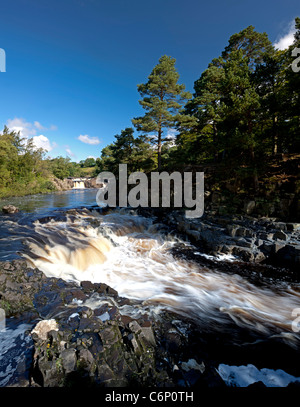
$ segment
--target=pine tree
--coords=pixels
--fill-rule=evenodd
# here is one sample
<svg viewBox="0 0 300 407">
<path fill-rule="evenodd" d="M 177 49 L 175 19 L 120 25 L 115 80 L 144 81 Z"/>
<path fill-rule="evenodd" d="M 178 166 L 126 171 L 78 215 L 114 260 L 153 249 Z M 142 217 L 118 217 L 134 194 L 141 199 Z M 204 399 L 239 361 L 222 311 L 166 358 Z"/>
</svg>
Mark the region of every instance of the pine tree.
<svg viewBox="0 0 300 407">
<path fill-rule="evenodd" d="M 193 120 L 183 113 L 183 106 L 186 100 L 192 97 L 190 93 L 185 91 L 185 86 L 182 84 L 178 84 L 179 75 L 175 67 L 176 60 L 168 56 L 164 55 L 159 59 L 159 63 L 154 67 L 148 78 L 147 83 L 138 85 L 138 90 L 142 98 L 139 102 L 146 112 L 144 116 L 135 118 L 132 121 L 137 130 L 146 133 L 155 134 L 152 140 L 157 146 L 157 154 L 158 170 L 161 170 L 161 159 L 162 145 L 167 139 L 163 137 L 164 130 L 171 128 L 176 128 L 182 121 Z"/>
<path fill-rule="evenodd" d="M 253 28 L 252 24 L 238 33 L 232 35 L 229 40 L 228 44 L 225 48 L 221 56 L 226 60 L 230 57 L 231 52 L 241 50 L 245 58 L 247 58 L 248 62 L 249 69 L 253 72 L 258 64 L 262 63 L 264 59 L 267 54 L 272 54 L 274 50 L 272 44 L 268 38 L 267 33 L 260 33 L 256 31 L 254 27 Z"/>
<path fill-rule="evenodd" d="M 194 86 L 195 91 L 193 95 L 193 99 L 187 102 L 186 107 L 186 113 L 195 117 L 195 125 L 189 129 L 185 129 L 182 125 L 180 134 L 177 138 L 177 143 L 184 147 L 188 152 L 189 158 L 194 158 L 196 153 L 198 157 L 204 159 L 213 156 L 215 161 L 217 159 L 220 147 L 219 142 L 218 124 L 222 119 L 222 110 L 220 105 L 220 101 L 222 94 L 222 90 L 221 86 L 224 78 L 224 71 L 221 58 L 213 60 L 195 83 Z M 189 149 L 188 144 L 192 147 Z"/>
<path fill-rule="evenodd" d="M 300 65 L 299 61 L 300 51 L 300 19 L 298 16 L 295 20 L 295 26 L 296 30 L 293 44 L 285 51 L 286 63 L 285 69 L 286 77 L 286 98 L 288 101 L 287 110 L 286 108 L 287 115 L 286 120 L 288 124 L 288 129 L 289 139 L 287 144 L 286 142 L 286 150 L 293 152 L 300 152 L 300 73 L 298 69 Z"/>
</svg>

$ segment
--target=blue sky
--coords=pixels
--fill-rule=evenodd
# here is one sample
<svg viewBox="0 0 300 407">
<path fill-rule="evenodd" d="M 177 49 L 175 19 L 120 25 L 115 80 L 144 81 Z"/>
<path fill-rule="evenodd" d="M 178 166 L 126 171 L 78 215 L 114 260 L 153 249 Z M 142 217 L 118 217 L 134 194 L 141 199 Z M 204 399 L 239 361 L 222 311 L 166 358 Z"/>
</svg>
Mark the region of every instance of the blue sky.
<svg viewBox="0 0 300 407">
<path fill-rule="evenodd" d="M 13 129 L 20 130 L 25 137 L 34 137 L 36 144 L 48 148 L 50 156 L 70 156 L 72 160 L 78 161 L 89 156 L 100 157 L 101 149 L 111 142 L 125 127 L 132 126 L 131 119 L 144 113 L 138 102 L 137 84 L 146 82 L 148 76 L 160 57 L 165 54 L 175 58 L 180 80 L 193 93 L 193 84 L 214 57 L 218 57 L 226 45 L 230 36 L 252 24 L 259 32 L 267 32 L 271 41 L 282 48 L 289 43 L 291 36 L 291 23 L 300 13 L 299 0 L 251 0 L 218 0 L 212 1 L 184 0 L 2 0 L 0 4 L 0 47 L 6 52 L 6 72 L 0 72 L 0 130 L 6 124 Z"/>
</svg>

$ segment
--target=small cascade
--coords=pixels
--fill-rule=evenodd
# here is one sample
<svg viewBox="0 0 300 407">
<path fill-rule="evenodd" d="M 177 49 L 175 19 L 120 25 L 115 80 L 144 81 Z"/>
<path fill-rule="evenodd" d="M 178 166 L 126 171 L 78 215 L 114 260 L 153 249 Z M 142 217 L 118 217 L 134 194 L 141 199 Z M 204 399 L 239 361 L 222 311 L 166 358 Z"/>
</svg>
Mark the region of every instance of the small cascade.
<svg viewBox="0 0 300 407">
<path fill-rule="evenodd" d="M 72 180 L 74 181 L 74 185 L 72 189 L 84 189 L 85 187 L 84 181 L 82 180 Z"/>
</svg>

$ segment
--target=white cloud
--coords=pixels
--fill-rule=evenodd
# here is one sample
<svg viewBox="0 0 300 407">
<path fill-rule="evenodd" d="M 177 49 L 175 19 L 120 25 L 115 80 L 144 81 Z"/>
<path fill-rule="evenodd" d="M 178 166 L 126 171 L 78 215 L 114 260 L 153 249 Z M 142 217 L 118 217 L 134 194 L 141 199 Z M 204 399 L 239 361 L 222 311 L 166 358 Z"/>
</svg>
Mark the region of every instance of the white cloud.
<svg viewBox="0 0 300 407">
<path fill-rule="evenodd" d="M 288 25 L 288 29 L 287 29 L 285 34 L 284 34 L 274 43 L 274 47 L 280 50 L 284 50 L 288 48 L 289 46 L 293 44 L 294 40 L 294 35 L 296 31 L 295 28 L 295 22 L 294 20 Z"/>
<path fill-rule="evenodd" d="M 100 144 L 100 140 L 96 137 L 90 137 L 87 135 L 81 135 L 78 137 L 78 141 L 79 140 L 84 143 L 92 145 L 95 145 Z"/>
<path fill-rule="evenodd" d="M 67 145 L 65 149 L 65 150 L 68 155 L 68 156 L 72 157 L 76 157 L 76 156 Z"/>
<path fill-rule="evenodd" d="M 44 126 L 41 125 L 38 121 L 34 121 L 34 126 L 39 130 L 44 130 L 45 129 Z"/>
<path fill-rule="evenodd" d="M 43 131 L 50 130 L 57 130 L 57 127 L 54 125 L 52 125 L 48 128 L 47 128 L 37 121 L 35 121 L 32 123 L 26 121 L 25 119 L 21 118 L 15 118 L 13 119 L 8 119 L 6 124 L 9 129 L 13 131 L 20 132 L 21 137 L 25 138 L 27 139 L 31 137 L 36 136 L 37 132 L 38 129 L 40 131 L 45 130 Z"/>
<path fill-rule="evenodd" d="M 20 136 L 26 139 L 32 138 L 34 145 L 38 148 L 42 148 L 49 152 L 58 146 L 55 142 L 52 142 L 45 136 L 43 134 L 37 135 L 37 131 L 46 130 L 57 130 L 56 126 L 51 125 L 49 129 L 43 126 L 40 122 L 36 121 L 32 123 L 28 122 L 22 118 L 16 118 L 12 119 L 8 119 L 6 123 L 7 126 L 11 131 L 20 132 Z"/>
<path fill-rule="evenodd" d="M 46 136 L 42 135 L 38 135 L 40 136 L 35 136 L 32 138 L 33 142 L 37 148 L 42 148 L 45 150 L 50 151 L 58 145 L 54 142 L 51 143 L 49 139 Z"/>
<path fill-rule="evenodd" d="M 38 130 L 48 130 L 53 131 L 57 130 L 57 126 L 53 125 L 49 125 L 51 126 L 48 128 L 43 126 L 40 122 L 36 121 L 35 120 L 34 125 Z"/>
<path fill-rule="evenodd" d="M 16 132 L 20 132 L 20 135 L 25 138 L 28 138 L 36 135 L 36 130 L 33 124 L 29 122 L 26 122 L 24 119 L 20 118 L 15 118 L 13 119 L 8 119 L 7 122 L 7 127 L 11 130 Z"/>
</svg>

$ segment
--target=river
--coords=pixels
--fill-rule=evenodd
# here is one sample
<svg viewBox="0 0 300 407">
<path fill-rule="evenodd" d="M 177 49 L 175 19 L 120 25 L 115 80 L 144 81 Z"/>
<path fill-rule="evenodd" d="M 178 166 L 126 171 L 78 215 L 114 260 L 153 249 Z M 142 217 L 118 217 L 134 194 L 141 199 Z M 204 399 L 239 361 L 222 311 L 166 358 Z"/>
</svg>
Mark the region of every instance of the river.
<svg viewBox="0 0 300 407">
<path fill-rule="evenodd" d="M 225 333 L 232 325 L 258 334 L 257 339 L 276 336 L 289 343 L 292 348 L 299 348 L 299 335 L 292 330 L 293 310 L 300 307 L 300 298 L 299 291 L 288 285 L 281 287 L 258 287 L 236 274 L 225 274 L 216 269 L 200 266 L 196 263 L 174 257 L 171 248 L 182 242 L 176 237 L 161 232 L 160 225 L 155 224 L 152 218 L 145 218 L 127 210 L 114 210 L 106 213 L 96 210 L 96 189 L 82 189 L 43 195 L 15 198 L 0 202 L 1 206 L 8 203 L 18 206 L 21 211 L 13 215 L 1 215 L 0 252 L 0 260 L 10 260 L 20 256 L 26 258 L 29 264 L 42 270 L 46 276 L 79 282 L 85 280 L 105 283 L 118 291 L 119 295 L 133 299 L 142 300 L 158 312 L 162 309 L 170 310 L 193 320 L 205 329 L 215 327 L 222 328 Z M 228 374 L 225 366 L 222 374 Z M 82 210 L 85 206 L 89 210 Z"/>
</svg>

